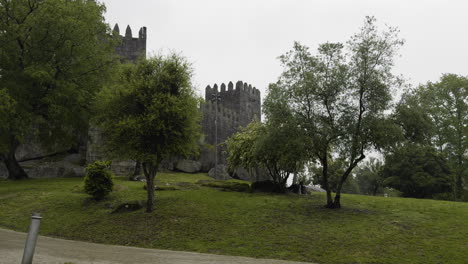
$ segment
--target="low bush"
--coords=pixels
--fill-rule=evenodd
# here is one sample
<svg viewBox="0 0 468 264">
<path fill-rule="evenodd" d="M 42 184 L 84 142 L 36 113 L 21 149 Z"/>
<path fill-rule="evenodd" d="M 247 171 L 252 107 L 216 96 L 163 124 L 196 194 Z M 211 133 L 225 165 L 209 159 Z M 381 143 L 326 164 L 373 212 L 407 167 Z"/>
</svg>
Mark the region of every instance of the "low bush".
<svg viewBox="0 0 468 264">
<path fill-rule="evenodd" d="M 113 181 L 113 174 L 109 170 L 111 162 L 109 161 L 97 161 L 91 164 L 86 167 L 86 172 L 84 180 L 84 188 L 86 193 L 90 195 L 96 200 L 101 200 L 107 196 L 113 189 L 114 184 Z"/>
<path fill-rule="evenodd" d="M 280 193 L 284 192 L 280 186 L 276 183 L 272 181 L 268 180 L 266 181 L 264 181 L 254 182 L 251 187 L 253 192 L 265 192 L 276 193 Z"/>
</svg>

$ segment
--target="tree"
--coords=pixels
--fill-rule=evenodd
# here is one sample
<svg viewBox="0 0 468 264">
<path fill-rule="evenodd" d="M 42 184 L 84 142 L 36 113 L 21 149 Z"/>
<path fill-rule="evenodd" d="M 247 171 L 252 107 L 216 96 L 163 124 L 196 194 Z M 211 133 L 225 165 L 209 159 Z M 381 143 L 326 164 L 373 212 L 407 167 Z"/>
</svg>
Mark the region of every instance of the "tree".
<svg viewBox="0 0 468 264">
<path fill-rule="evenodd" d="M 243 167 L 249 169 L 259 167 L 266 170 L 276 186 L 276 191 L 282 193 L 286 192 L 286 184 L 289 177 L 292 173 L 299 172 L 303 166 L 301 148 L 302 150 L 304 145 L 300 137 L 292 130 L 287 127 L 277 127 L 273 126 L 269 123 L 264 124 L 257 122 L 251 122 L 248 126 L 232 136 L 227 140 L 228 162 L 231 168 Z"/>
<path fill-rule="evenodd" d="M 443 156 L 448 160 L 453 172 L 452 182 L 453 200 L 460 199 L 463 193 L 464 181 L 467 181 L 467 158 L 466 153 L 468 145 L 467 137 L 468 133 L 468 78 L 452 74 L 446 74 L 441 77 L 440 81 L 433 83 L 429 82 L 420 86 L 404 95 L 397 108 L 397 120 L 404 130 L 408 142 L 422 144 L 428 146 L 433 146 Z"/>
<path fill-rule="evenodd" d="M 27 178 L 27 175 L 17 162 L 15 155 L 16 149 L 26 136 L 35 136 L 45 146 L 56 144 L 70 146 L 77 142 L 80 130 L 86 129 L 90 103 L 95 93 L 106 79 L 107 73 L 112 65 L 115 41 L 108 35 L 110 31 L 103 18 L 104 6 L 93 1 L 37 0 L 0 0 L 0 90 L 9 97 L 6 122 L 1 124 L 0 145 L 0 156 L 9 171 L 9 179 L 18 179 Z"/>
<path fill-rule="evenodd" d="M 332 192 L 337 192 L 340 180 L 340 179 L 346 168 L 346 164 L 344 160 L 338 159 L 334 160 L 329 156 L 328 163 L 328 177 L 327 182 L 329 187 Z M 322 168 L 317 164 L 311 163 L 308 168 L 312 175 L 312 181 L 314 185 L 320 185 L 324 190 L 324 181 L 322 173 Z M 360 193 L 358 183 L 354 177 L 350 176 L 343 184 L 341 188 L 341 193 L 358 194 Z"/>
<path fill-rule="evenodd" d="M 377 194 L 381 194 L 383 191 L 383 186 L 384 188 L 383 182 L 384 180 L 382 174 L 383 167 L 383 163 L 379 160 L 374 158 L 370 158 L 369 160 L 365 162 L 357 168 L 356 175 L 356 179 L 359 186 L 360 192 L 363 194 L 376 196 Z"/>
<path fill-rule="evenodd" d="M 265 169 L 277 187 L 277 191 L 282 193 L 286 191 L 286 184 L 290 175 L 302 171 L 307 155 L 305 155 L 307 138 L 303 137 L 289 110 L 282 90 L 273 83 L 268 88 L 269 93 L 263 105 L 263 109 L 266 119 L 266 123 L 253 122 L 227 140 L 228 160 L 230 168 L 243 167 L 250 170 L 259 167 Z"/>
<path fill-rule="evenodd" d="M 339 43 L 327 43 L 320 45 L 317 56 L 312 56 L 306 47 L 296 43 L 293 50 L 280 57 L 284 70 L 276 85 L 285 91 L 290 109 L 303 132 L 311 141 L 311 159 L 317 160 L 321 164 L 323 186 L 327 193 L 327 208 L 340 208 L 341 189 L 355 167 L 366 157 L 365 152 L 374 148 L 379 149 L 391 140 L 392 136 L 391 132 L 396 130 L 386 115 L 386 111 L 390 109 L 391 94 L 390 89 L 395 85 L 397 80 L 392 74 L 393 58 L 398 48 L 404 42 L 398 38 L 396 29 L 390 27 L 387 31 L 379 32 L 375 24 L 377 20 L 368 16 L 364 26 L 358 34 L 354 35 L 347 44 L 348 56 L 343 53 L 344 45 Z M 329 167 L 330 157 L 335 157 L 343 161 L 346 165 L 338 181 L 335 197 L 332 197 L 332 190 L 329 183 Z"/>
<path fill-rule="evenodd" d="M 192 69 L 183 57 L 173 54 L 168 56 L 158 56 L 139 62 L 135 65 L 124 65 L 114 85 L 107 87 L 99 94 L 98 115 L 95 121 L 102 129 L 107 149 L 116 157 L 137 160 L 141 163 L 147 186 L 147 203 L 146 212 L 152 212 L 154 200 L 154 181 L 160 164 L 165 158 L 195 154 L 198 150 L 198 141 L 201 135 L 199 126 L 200 114 L 198 108 L 200 101 L 196 96 L 191 84 Z"/>
<path fill-rule="evenodd" d="M 400 190 L 404 197 L 427 198 L 432 198 L 435 194 L 442 193 L 450 192 L 450 176 L 451 172 L 446 160 L 433 148 L 429 146 L 423 146 L 416 144 L 407 144 L 388 156 L 387 154 L 385 165 L 383 169 L 384 185 Z"/>
</svg>

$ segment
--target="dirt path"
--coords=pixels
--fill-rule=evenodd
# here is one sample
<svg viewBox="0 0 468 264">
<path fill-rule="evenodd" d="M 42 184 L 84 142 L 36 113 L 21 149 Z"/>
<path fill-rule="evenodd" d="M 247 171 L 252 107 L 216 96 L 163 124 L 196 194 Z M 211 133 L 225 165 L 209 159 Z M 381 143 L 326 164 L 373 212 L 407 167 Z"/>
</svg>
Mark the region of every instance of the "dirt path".
<svg viewBox="0 0 468 264">
<path fill-rule="evenodd" d="M 63 264 L 68 262 L 75 264 L 100 264 L 121 263 L 144 264 L 148 263 L 157 264 L 232 264 L 236 263 L 247 264 L 300 264 L 305 262 L 293 262 L 263 259 L 258 259 L 243 257 L 226 256 L 205 254 L 173 251 L 148 249 L 120 246 L 114 246 L 74 241 L 39 236 L 33 262 L 35 264 Z M 16 264 L 21 262 L 26 237 L 26 233 L 21 233 L 8 230 L 0 229 L 0 264 Z"/>
</svg>

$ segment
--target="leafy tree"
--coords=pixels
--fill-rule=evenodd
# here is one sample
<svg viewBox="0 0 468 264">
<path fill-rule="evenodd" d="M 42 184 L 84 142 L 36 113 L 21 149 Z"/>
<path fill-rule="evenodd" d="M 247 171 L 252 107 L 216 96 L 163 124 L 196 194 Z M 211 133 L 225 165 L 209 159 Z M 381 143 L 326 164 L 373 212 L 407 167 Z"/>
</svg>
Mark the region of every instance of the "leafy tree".
<svg viewBox="0 0 468 264">
<path fill-rule="evenodd" d="M 287 127 L 276 127 L 272 126 L 268 123 L 264 124 L 257 122 L 252 122 L 238 133 L 235 134 L 227 140 L 228 161 L 230 168 L 242 167 L 250 169 L 257 167 L 264 168 L 277 186 L 276 190 L 282 193 L 286 191 L 286 184 L 290 174 L 300 171 L 302 167 L 302 155 L 301 151 L 304 145 L 301 139 L 292 130 Z"/>
<path fill-rule="evenodd" d="M 26 136 L 35 136 L 46 146 L 57 144 L 70 146 L 77 142 L 78 130 L 86 128 L 89 105 L 95 93 L 105 80 L 112 61 L 114 42 L 108 33 L 108 27 L 104 22 L 103 13 L 106 7 L 93 1 L 39 0 L 0 0 L 0 92 L 7 97 L 9 102 L 1 111 L 7 111 L 2 120 L 0 138 L 0 156 L 6 164 L 10 179 L 18 179 L 27 178 L 27 175 L 17 162 L 15 155 L 16 149 Z"/>
<path fill-rule="evenodd" d="M 407 144 L 388 156 L 387 154 L 385 165 L 383 169 L 384 185 L 400 190 L 404 197 L 427 198 L 432 198 L 435 194 L 449 192 L 450 190 L 450 176 L 451 172 L 446 160 L 433 148 L 429 146 L 423 146 L 415 144 Z"/>
<path fill-rule="evenodd" d="M 468 180 L 466 165 L 467 161 L 466 153 L 468 145 L 467 134 L 468 136 L 468 78 L 452 74 L 447 74 L 442 76 L 439 82 L 433 83 L 429 82 L 406 94 L 404 96 L 397 109 L 397 119 L 407 135 L 408 142 L 422 144 L 435 147 L 441 155 L 442 155 L 448 160 L 453 172 L 452 182 L 453 199 L 460 199 L 463 192 L 464 181 Z"/>
<path fill-rule="evenodd" d="M 403 43 L 397 36 L 398 31 L 392 27 L 381 33 L 375 25 L 376 21 L 373 17 L 367 17 L 364 26 L 358 34 L 354 35 L 347 44 L 348 54 L 343 52 L 345 45 L 338 43 L 327 43 L 320 45 L 317 56 L 312 56 L 306 47 L 295 42 L 293 50 L 280 57 L 284 70 L 276 85 L 285 91 L 286 99 L 291 112 L 299 127 L 310 140 L 310 158 L 320 162 L 323 186 L 327 193 L 327 208 L 341 208 L 340 202 L 342 187 L 355 167 L 366 157 L 365 152 L 374 148 L 381 148 L 393 140 L 393 131 L 397 131 L 385 114 L 390 107 L 391 95 L 389 89 L 397 83 L 397 79 L 392 74 L 393 58 L 397 50 Z M 332 189 L 329 181 L 330 177 L 329 170 L 330 157 L 336 157 L 347 165 L 338 180 L 335 197 L 332 197 Z"/>
<path fill-rule="evenodd" d="M 154 200 L 154 180 L 161 162 L 166 158 L 178 155 L 182 156 L 196 153 L 198 149 L 197 140 L 201 137 L 199 123 L 200 113 L 198 109 L 199 101 L 191 85 L 192 69 L 185 59 L 175 54 L 167 56 L 157 56 L 140 62 L 135 65 L 124 65 L 114 86 L 106 87 L 99 96 L 97 124 L 101 126 L 108 150 L 117 157 L 140 161 L 147 184 L 147 212 L 152 212 Z"/>
<path fill-rule="evenodd" d="M 268 88 L 269 92 L 263 106 L 263 110 L 266 118 L 266 123 L 253 122 L 236 134 L 227 140 L 228 160 L 229 165 L 233 168 L 240 167 L 251 169 L 258 167 L 265 169 L 268 173 L 277 187 L 277 192 L 285 192 L 287 181 L 291 174 L 302 171 L 307 155 L 305 155 L 307 143 L 307 138 L 304 138 L 289 110 L 282 90 L 273 83 Z"/>
<path fill-rule="evenodd" d="M 439 82 L 435 83 L 429 83 L 424 86 L 420 87 L 420 93 L 427 112 L 433 121 L 436 129 L 436 146 L 449 160 L 454 172 L 454 177 L 452 181 L 453 187 L 454 198 L 460 199 L 463 193 L 463 178 L 467 176 L 467 159 L 466 152 L 468 148 L 468 142 L 467 138 L 468 132 L 468 78 L 451 74 L 447 74 L 442 76 Z"/>
<path fill-rule="evenodd" d="M 365 162 L 357 168 L 356 175 L 357 184 L 359 185 L 360 192 L 363 194 L 376 196 L 375 195 L 383 193 L 383 189 L 384 187 L 383 182 L 384 180 L 382 176 L 383 164 L 382 162 L 374 158 L 370 158 L 369 160 Z"/>
<path fill-rule="evenodd" d="M 328 183 L 329 187 L 332 192 L 337 192 L 341 176 L 345 172 L 346 166 L 345 161 L 340 159 L 334 160 L 329 157 L 328 166 Z M 310 164 L 308 169 L 312 174 L 312 180 L 314 185 L 320 185 L 324 190 L 324 181 L 322 173 L 322 168 L 316 164 Z M 354 177 L 350 176 L 343 184 L 341 188 L 341 192 L 346 193 L 355 194 L 359 194 L 360 192 L 358 184 Z"/>
<path fill-rule="evenodd" d="M 250 172 L 258 166 L 258 162 L 256 158 L 255 151 L 255 144 L 261 136 L 263 131 L 265 130 L 264 125 L 258 122 L 251 122 L 247 127 L 243 128 L 237 133 L 233 135 L 226 140 L 227 152 L 227 160 L 230 170 L 234 170 L 236 168 L 242 167 Z"/>
</svg>

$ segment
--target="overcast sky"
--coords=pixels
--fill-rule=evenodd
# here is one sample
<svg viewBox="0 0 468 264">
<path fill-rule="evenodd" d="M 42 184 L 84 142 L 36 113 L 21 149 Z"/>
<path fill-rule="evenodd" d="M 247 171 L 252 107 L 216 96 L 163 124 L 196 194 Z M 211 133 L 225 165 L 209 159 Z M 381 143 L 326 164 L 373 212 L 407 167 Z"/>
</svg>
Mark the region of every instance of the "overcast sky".
<svg viewBox="0 0 468 264">
<path fill-rule="evenodd" d="M 298 41 L 315 51 L 318 45 L 325 42 L 345 42 L 362 26 L 366 15 L 375 16 L 382 29 L 385 24 L 399 28 L 406 42 L 400 51 L 401 57 L 397 59 L 394 72 L 403 75 L 413 85 L 430 81 L 436 81 L 444 73 L 468 74 L 468 0 L 447 0 L 443 1 L 423 0 L 230 0 L 103 0 L 107 8 L 106 19 L 110 25 L 118 23 L 123 34 L 127 25 L 131 25 L 135 38 L 140 27 L 146 26 L 148 30 L 147 50 L 149 55 L 157 53 L 179 52 L 192 62 L 195 70 L 194 83 L 201 95 L 207 84 L 219 83 L 240 80 L 247 82 L 260 89 L 263 97 L 268 84 L 276 81 L 282 69 L 277 58 L 292 48 L 294 41 Z"/>
</svg>

